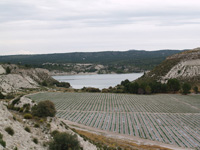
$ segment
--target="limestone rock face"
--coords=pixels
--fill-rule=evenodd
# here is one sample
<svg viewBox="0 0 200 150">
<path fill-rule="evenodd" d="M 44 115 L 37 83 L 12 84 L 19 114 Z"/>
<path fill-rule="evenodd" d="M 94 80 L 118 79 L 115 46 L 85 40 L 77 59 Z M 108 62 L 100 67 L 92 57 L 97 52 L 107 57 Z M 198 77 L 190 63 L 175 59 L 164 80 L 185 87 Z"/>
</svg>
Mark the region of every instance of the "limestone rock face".
<svg viewBox="0 0 200 150">
<path fill-rule="evenodd" d="M 72 131 L 73 130 L 67 129 L 66 128 L 66 124 L 62 121 L 59 119 L 55 117 L 48 117 L 46 122 L 40 124 L 40 127 L 36 128 L 34 126 L 37 122 L 33 119 L 31 120 L 23 119 L 23 116 L 20 115 L 15 112 L 11 113 L 7 108 L 5 105 L 8 105 L 2 101 L 0 101 L 0 132 L 3 136 L 3 140 L 7 143 L 5 148 L 0 145 L 0 150 L 12 150 L 16 148 L 16 147 L 20 150 L 47 150 L 49 146 L 44 146 L 44 143 L 49 143 L 52 139 L 51 132 L 55 130 L 57 130 L 60 132 L 65 132 L 71 134 L 77 134 Z M 87 141 L 85 141 L 81 136 L 77 135 L 81 146 L 83 147 L 83 150 L 97 150 L 96 146 Z M 31 103 L 29 99 L 25 97 L 21 97 L 20 102 L 15 106 L 21 106 L 25 104 Z M 8 134 L 5 130 L 6 127 L 11 127 L 14 131 L 14 135 L 12 136 Z M 29 127 L 31 131 L 30 133 L 28 132 L 23 128 L 28 127 Z M 37 144 L 33 142 L 34 137 L 38 139 L 38 143 Z M 15 120 L 13 116 L 15 116 Z"/>
<path fill-rule="evenodd" d="M 160 81 L 163 83 L 166 83 L 169 79 L 176 78 L 184 82 L 189 82 L 197 84 L 200 84 L 200 48 L 196 48 L 196 49 L 186 51 L 173 55 L 169 57 L 159 65 L 156 67 L 151 71 L 144 76 L 144 78 L 151 79 L 155 80 Z"/>
<path fill-rule="evenodd" d="M 42 144 L 35 144 L 33 141 L 33 137 L 37 137 L 38 138 L 37 136 L 24 130 L 25 125 L 18 121 L 13 119 L 13 115 L 8 111 L 6 106 L 4 106 L 3 102 L 0 102 L 0 132 L 3 136 L 3 140 L 6 142 L 6 146 L 5 150 L 10 150 L 15 148 L 16 147 L 21 150 L 26 150 L 30 149 L 37 150 L 45 150 L 48 148 L 43 147 Z M 5 130 L 6 127 L 11 127 L 14 131 L 14 135 L 12 136 L 8 134 Z M 2 149 L 1 146 L 0 149 Z"/>
<path fill-rule="evenodd" d="M 178 78 L 190 78 L 198 76 L 200 76 L 200 59 L 196 59 L 194 60 L 189 60 L 183 61 L 174 66 L 163 78 L 163 79 Z"/>
<path fill-rule="evenodd" d="M 39 88 L 40 85 L 38 85 L 44 81 L 45 81 L 49 83 L 51 82 L 55 82 L 55 78 L 54 80 L 50 75 L 49 71 L 45 69 L 35 68 L 26 68 L 20 67 L 16 65 L 10 64 L 12 65 L 9 64 L 5 65 L 1 65 L 0 68 L 0 91 L 4 93 L 16 92 L 21 90 L 24 89 L 32 89 Z M 4 74 L 5 70 L 8 66 L 12 72 L 8 74 Z"/>
<path fill-rule="evenodd" d="M 1 91 L 7 93 L 14 92 L 18 91 L 23 88 L 37 88 L 39 86 L 37 82 L 32 79 L 28 76 L 24 76 L 17 74 L 10 74 L 6 75 L 1 75 L 0 78 L 0 87 Z"/>
<path fill-rule="evenodd" d="M 4 68 L 0 65 L 0 75 L 7 73 L 6 72 Z"/>
</svg>

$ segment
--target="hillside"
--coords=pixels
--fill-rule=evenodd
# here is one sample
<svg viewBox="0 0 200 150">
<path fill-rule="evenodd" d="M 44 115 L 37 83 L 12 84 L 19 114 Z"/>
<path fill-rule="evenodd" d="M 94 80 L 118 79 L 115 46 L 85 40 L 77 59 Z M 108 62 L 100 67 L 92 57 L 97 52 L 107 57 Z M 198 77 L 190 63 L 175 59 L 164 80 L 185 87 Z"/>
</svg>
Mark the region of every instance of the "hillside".
<svg viewBox="0 0 200 150">
<path fill-rule="evenodd" d="M 196 49 L 186 51 L 167 57 L 161 64 L 156 67 L 151 71 L 141 78 L 143 80 L 158 80 L 162 82 L 166 82 L 167 80 L 172 78 L 176 78 L 182 81 L 185 81 L 198 84 L 200 83 L 200 48 L 196 48 Z"/>
<path fill-rule="evenodd" d="M 51 133 L 56 130 L 56 131 L 69 133 L 70 134 L 76 134 L 83 150 L 97 150 L 96 146 L 85 140 L 77 134 L 75 133 L 70 129 L 68 127 L 64 122 L 56 117 L 41 118 L 42 122 L 37 119 L 24 119 L 23 114 L 16 111 L 10 110 L 6 107 L 8 103 L 4 101 L 0 101 L 0 150 L 48 150 L 48 144 L 52 139 L 52 135 Z M 27 98 L 23 97 L 22 97 L 18 103 L 16 107 L 23 108 L 25 104 L 29 104 L 33 105 L 31 100 Z M 9 127 L 13 130 L 13 135 L 9 134 L 11 133 L 5 130 Z M 3 140 L 5 142 L 5 146 L 1 145 Z M 27 127 L 30 131 L 26 130 Z M 34 125 L 38 125 L 37 127 Z"/>
<path fill-rule="evenodd" d="M 0 56 L 0 63 L 6 63 L 8 62 L 16 64 L 29 65 L 36 67 L 45 68 L 51 71 L 57 70 L 65 72 L 75 71 L 76 73 L 83 72 L 109 73 L 113 72 L 117 73 L 136 72 L 140 72 L 145 70 L 149 70 L 153 68 L 160 63 L 167 57 L 180 52 L 179 50 L 166 50 L 154 51 L 134 50 L 124 51 L 125 52 L 120 51 L 92 52 L 81 52 L 71 53 L 53 54 L 31 55 L 20 55 L 4 56 Z M 82 70 L 79 69 L 81 63 Z M 100 64 L 101 68 L 98 68 Z"/>
<path fill-rule="evenodd" d="M 49 84 L 58 82 L 49 75 L 49 71 L 45 69 L 35 68 L 28 68 L 12 64 L 3 64 L 5 65 L 0 65 L 0 92 L 7 93 L 12 93 L 22 91 L 26 89 L 36 89 L 40 88 L 40 87 L 43 82 L 47 82 Z"/>
</svg>

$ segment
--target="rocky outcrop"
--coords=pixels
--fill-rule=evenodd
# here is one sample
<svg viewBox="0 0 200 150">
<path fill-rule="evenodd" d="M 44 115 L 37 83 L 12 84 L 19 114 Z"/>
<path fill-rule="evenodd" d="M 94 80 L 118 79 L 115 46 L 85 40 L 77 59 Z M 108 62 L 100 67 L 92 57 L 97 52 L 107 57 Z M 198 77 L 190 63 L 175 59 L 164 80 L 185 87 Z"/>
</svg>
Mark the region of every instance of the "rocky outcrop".
<svg viewBox="0 0 200 150">
<path fill-rule="evenodd" d="M 7 73 L 6 72 L 6 71 L 0 64 L 0 75 Z"/>
<path fill-rule="evenodd" d="M 4 106 L 3 102 L 0 102 L 0 132 L 3 136 L 3 139 L 6 143 L 6 148 L 3 149 L 5 150 L 9 150 L 17 148 L 21 150 L 33 149 L 34 150 L 43 149 L 45 150 L 48 149 L 42 146 L 42 143 L 39 142 L 39 144 L 34 143 L 33 140 L 34 137 L 40 140 L 44 138 L 44 134 L 43 136 L 40 136 L 40 131 L 37 130 L 39 129 L 31 129 L 31 133 L 30 133 L 24 130 L 25 126 L 28 126 L 28 122 L 27 124 L 26 121 L 22 122 L 24 121 L 19 119 L 17 120 L 13 119 L 13 114 L 11 114 L 8 110 L 6 106 Z M 14 130 L 14 135 L 12 135 L 8 134 L 5 130 L 8 126 Z"/>
<path fill-rule="evenodd" d="M 51 82 L 57 82 L 49 75 L 49 71 L 45 69 L 35 68 L 30 68 L 20 67 L 16 65 L 12 65 L 8 64 L 6 65 L 0 65 L 0 72 L 3 74 L 0 74 L 0 91 L 4 93 L 9 93 L 19 91 L 23 89 L 35 89 L 40 87 L 40 83 L 44 82 L 42 81 Z M 9 68 L 10 69 L 10 73 L 8 74 L 4 74 L 5 68 Z"/>
<path fill-rule="evenodd" d="M 185 81 L 197 84 L 200 84 L 200 48 L 196 48 L 196 49 L 186 51 L 173 55 L 169 57 L 159 65 L 156 67 L 151 71 L 144 76 L 143 75 L 142 79 L 153 80 L 157 80 L 162 82 L 165 83 L 170 79 L 172 78 L 176 78 L 182 81 Z"/>
<path fill-rule="evenodd" d="M 173 67 L 163 78 L 163 80 L 169 79 L 172 78 L 188 78 L 200 76 L 200 59 L 196 59 L 194 60 L 188 60 L 182 61 Z"/>
<path fill-rule="evenodd" d="M 55 130 L 59 131 L 60 132 L 65 132 L 71 134 L 76 134 L 70 129 L 67 126 L 63 121 L 55 117 L 48 117 L 46 121 L 42 122 L 39 123 L 39 122 L 33 119 L 24 119 L 22 115 L 20 113 L 16 112 L 11 113 L 6 107 L 7 103 L 0 101 L 0 134 L 3 135 L 3 141 L 5 141 L 7 147 L 3 147 L 0 143 L 0 150 L 12 150 L 16 148 L 20 150 L 47 150 L 48 148 L 48 144 L 52 139 L 51 132 Z M 85 140 L 77 134 L 79 143 L 83 149 L 84 150 L 97 150 L 96 146 Z M 25 97 L 23 97 L 13 106 L 18 107 L 25 105 L 23 104 L 28 104 L 33 105 L 31 100 Z M 8 126 L 14 130 L 14 135 L 12 135 L 8 134 L 5 130 Z M 28 127 L 30 130 L 30 132 L 27 132 L 24 127 Z M 35 143 L 33 139 L 37 139 L 39 143 Z M 39 124 L 39 127 L 35 128 L 35 124 Z"/>
</svg>

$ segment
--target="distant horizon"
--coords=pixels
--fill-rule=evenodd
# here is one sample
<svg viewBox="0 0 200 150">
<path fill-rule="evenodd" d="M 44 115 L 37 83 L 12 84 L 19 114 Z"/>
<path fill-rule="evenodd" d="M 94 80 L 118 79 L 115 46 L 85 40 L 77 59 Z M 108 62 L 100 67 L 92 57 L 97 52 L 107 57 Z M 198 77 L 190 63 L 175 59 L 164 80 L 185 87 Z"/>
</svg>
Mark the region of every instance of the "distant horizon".
<svg viewBox="0 0 200 150">
<path fill-rule="evenodd" d="M 109 52 L 120 52 L 135 51 L 147 51 L 152 52 L 157 51 L 172 50 L 172 51 L 174 50 L 178 51 L 189 50 L 195 49 L 193 48 L 191 49 L 163 49 L 151 50 L 137 49 L 121 50 L 115 50 L 117 51 L 113 50 L 107 50 L 103 51 L 105 50 L 99 51 L 76 51 L 72 52 L 74 51 L 70 52 L 72 51 L 66 52 L 62 52 L 48 53 L 44 53 L 28 54 L 18 54 L 2 55 L 0 53 L 0 56 L 10 56 L 25 55 L 46 55 L 50 54 L 48 55 L 54 54 L 58 54 L 73 53 L 94 53 Z"/>
</svg>

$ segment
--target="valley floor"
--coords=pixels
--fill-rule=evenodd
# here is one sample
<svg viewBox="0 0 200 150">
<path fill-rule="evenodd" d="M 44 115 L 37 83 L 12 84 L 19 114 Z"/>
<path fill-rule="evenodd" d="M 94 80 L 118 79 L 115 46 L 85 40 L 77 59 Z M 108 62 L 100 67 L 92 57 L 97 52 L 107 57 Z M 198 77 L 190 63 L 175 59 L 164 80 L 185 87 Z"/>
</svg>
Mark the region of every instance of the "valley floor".
<svg viewBox="0 0 200 150">
<path fill-rule="evenodd" d="M 83 130 L 105 135 L 108 137 L 118 137 L 121 139 L 128 139 L 140 145 L 155 145 L 173 149 L 200 149 L 200 95 L 186 95 L 186 96 L 174 94 L 143 95 L 124 94 L 86 93 L 72 93 L 50 92 L 46 92 L 27 96 L 36 101 L 50 100 L 55 103 L 57 111 L 57 117 L 64 119 L 69 124 L 72 126 Z"/>
</svg>

